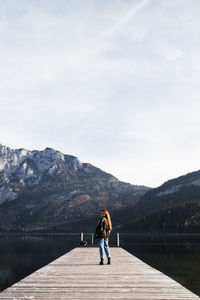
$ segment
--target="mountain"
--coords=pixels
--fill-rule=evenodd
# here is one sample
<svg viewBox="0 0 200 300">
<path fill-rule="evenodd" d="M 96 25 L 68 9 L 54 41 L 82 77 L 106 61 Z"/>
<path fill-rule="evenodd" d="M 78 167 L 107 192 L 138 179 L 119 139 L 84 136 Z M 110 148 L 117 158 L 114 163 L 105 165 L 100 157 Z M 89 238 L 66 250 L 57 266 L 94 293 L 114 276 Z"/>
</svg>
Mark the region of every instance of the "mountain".
<svg viewBox="0 0 200 300">
<path fill-rule="evenodd" d="M 187 202 L 180 203 L 165 209 L 163 209 L 157 212 L 140 218 L 125 225 L 119 227 L 123 227 L 123 231 L 130 232 L 142 232 L 146 233 L 149 232 L 153 233 L 157 232 L 158 233 L 164 232 L 171 233 L 200 233 L 200 201 L 191 201 Z"/>
<path fill-rule="evenodd" d="M 89 228 L 93 229 L 94 224 L 96 224 L 100 209 L 106 208 L 117 214 L 128 207 L 133 207 L 149 188 L 142 186 L 137 186 L 122 182 L 113 176 L 88 163 L 82 163 L 77 157 L 65 154 L 51 148 L 46 148 L 42 151 L 35 150 L 31 151 L 24 149 L 12 149 L 0 144 L 0 231 L 55 231 L 59 230 L 64 231 L 84 230 Z"/>
<path fill-rule="evenodd" d="M 137 230 L 141 231 L 180 232 L 195 232 L 200 230 L 200 171 L 196 171 L 174 179 L 169 180 L 159 187 L 151 190 L 144 194 L 138 203 L 134 207 L 132 215 L 132 220 L 125 225 L 120 227 L 122 231 L 132 231 Z"/>
</svg>

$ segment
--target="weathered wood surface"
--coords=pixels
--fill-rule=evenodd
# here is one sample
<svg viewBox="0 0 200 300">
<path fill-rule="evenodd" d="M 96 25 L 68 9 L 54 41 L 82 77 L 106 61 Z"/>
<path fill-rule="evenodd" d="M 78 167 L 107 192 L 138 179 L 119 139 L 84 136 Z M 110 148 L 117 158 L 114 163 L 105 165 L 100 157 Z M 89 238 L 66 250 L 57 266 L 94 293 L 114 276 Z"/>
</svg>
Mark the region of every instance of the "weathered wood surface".
<svg viewBox="0 0 200 300">
<path fill-rule="evenodd" d="M 121 248 L 111 248 L 112 265 L 98 265 L 99 259 L 98 248 L 76 248 L 71 251 L 26 277 L 22 280 L 0 293 L 0 299 L 9 300 L 50 300 L 71 299 L 75 300 L 94 299 L 126 299 L 161 300 L 168 299 L 179 300 L 200 299 L 199 297 L 182 286 L 178 283 L 157 270 L 151 267 Z"/>
</svg>

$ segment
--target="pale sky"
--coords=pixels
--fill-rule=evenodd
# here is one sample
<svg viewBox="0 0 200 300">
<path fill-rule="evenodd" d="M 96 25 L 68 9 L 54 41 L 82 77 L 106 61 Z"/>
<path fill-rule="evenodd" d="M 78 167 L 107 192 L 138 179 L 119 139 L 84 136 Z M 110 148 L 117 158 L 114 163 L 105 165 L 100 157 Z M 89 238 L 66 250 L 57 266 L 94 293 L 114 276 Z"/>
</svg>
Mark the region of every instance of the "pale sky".
<svg viewBox="0 0 200 300">
<path fill-rule="evenodd" d="M 112 174 L 122 181 L 156 187 L 169 179 L 200 169 L 200 0 L 49 0 L 0 0 L 0 143 L 10 147 L 42 150 L 46 147 L 52 147 L 66 154 L 76 155 L 82 162 L 88 162 Z"/>
</svg>

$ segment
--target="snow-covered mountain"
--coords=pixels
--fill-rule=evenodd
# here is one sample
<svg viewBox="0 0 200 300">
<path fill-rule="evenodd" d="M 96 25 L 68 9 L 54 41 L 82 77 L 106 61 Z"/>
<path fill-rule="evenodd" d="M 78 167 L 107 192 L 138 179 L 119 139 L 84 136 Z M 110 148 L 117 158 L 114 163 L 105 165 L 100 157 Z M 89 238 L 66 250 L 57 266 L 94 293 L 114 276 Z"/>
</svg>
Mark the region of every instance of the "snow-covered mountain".
<svg viewBox="0 0 200 300">
<path fill-rule="evenodd" d="M 42 151 L 31 151 L 24 149 L 12 149 L 0 144 L 0 230 L 24 230 L 36 228 L 39 229 L 45 229 L 66 222 L 76 222 L 80 219 L 91 216 L 99 212 L 100 208 L 106 207 L 112 210 L 119 209 L 130 205 L 134 205 L 149 188 L 142 186 L 137 186 L 122 182 L 113 176 L 88 163 L 81 163 L 78 158 L 73 156 L 64 154 L 51 148 L 47 148 Z"/>
<path fill-rule="evenodd" d="M 64 171 L 67 172 L 76 173 L 79 169 L 86 173 L 89 172 L 88 164 L 82 164 L 75 156 L 65 155 L 59 151 L 55 150 L 51 148 L 47 148 L 42 151 L 36 151 L 38 150 L 31 151 L 24 149 L 12 149 L 1 144 L 0 145 L 0 203 L 2 203 L 6 200 L 12 200 L 17 198 L 22 188 L 24 189 L 25 186 L 30 188 L 34 186 L 39 184 L 44 176 L 54 176 L 59 174 Z M 10 185 L 10 183 L 15 183 L 17 186 Z"/>
</svg>

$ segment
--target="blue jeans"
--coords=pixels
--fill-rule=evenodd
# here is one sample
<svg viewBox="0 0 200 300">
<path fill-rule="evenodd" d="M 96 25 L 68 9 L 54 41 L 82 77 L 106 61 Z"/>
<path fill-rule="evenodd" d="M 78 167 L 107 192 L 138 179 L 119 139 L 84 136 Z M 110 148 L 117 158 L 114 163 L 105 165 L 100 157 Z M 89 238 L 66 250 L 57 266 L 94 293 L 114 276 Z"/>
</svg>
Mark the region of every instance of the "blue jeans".
<svg viewBox="0 0 200 300">
<path fill-rule="evenodd" d="M 99 238 L 98 240 L 98 244 L 99 248 L 100 258 L 104 258 L 104 249 L 107 257 L 107 258 L 110 257 L 110 252 L 108 242 L 108 237 L 107 239 L 105 238 Z"/>
</svg>

